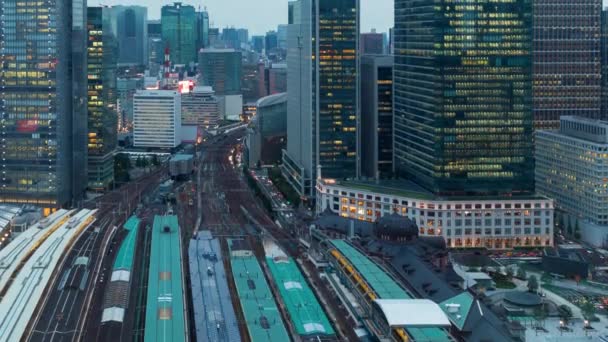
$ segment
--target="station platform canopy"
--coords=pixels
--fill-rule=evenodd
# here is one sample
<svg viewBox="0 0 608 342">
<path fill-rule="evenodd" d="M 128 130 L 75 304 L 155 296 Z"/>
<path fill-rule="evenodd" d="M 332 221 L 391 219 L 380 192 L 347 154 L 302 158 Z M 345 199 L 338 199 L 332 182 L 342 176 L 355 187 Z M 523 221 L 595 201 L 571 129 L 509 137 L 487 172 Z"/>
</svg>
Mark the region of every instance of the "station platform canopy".
<svg viewBox="0 0 608 342">
<path fill-rule="evenodd" d="M 450 320 L 438 304 L 428 299 L 377 299 L 373 302 L 380 310 L 389 326 L 393 328 L 431 327 L 450 326 L 451 324 Z"/>
</svg>

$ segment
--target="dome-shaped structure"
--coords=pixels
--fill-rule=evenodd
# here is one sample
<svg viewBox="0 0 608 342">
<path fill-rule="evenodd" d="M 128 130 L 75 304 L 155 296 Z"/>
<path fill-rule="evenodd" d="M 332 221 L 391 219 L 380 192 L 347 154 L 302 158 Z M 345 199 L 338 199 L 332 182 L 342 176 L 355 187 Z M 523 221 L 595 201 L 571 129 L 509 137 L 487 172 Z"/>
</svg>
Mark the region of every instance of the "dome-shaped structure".
<svg viewBox="0 0 608 342">
<path fill-rule="evenodd" d="M 393 214 L 382 216 L 376 221 L 375 232 L 377 236 L 386 237 L 393 239 L 400 239 L 404 238 L 408 240 L 418 237 L 418 228 L 415 222 L 405 216 L 403 216 L 393 213 Z"/>
</svg>

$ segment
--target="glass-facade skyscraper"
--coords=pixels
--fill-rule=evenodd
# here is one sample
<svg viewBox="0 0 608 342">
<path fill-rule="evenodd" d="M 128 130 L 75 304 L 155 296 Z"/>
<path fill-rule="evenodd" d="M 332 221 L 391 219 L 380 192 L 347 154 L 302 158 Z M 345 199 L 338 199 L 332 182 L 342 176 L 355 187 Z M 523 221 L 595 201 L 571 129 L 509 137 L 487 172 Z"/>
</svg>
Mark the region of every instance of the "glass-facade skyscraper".
<svg viewBox="0 0 608 342">
<path fill-rule="evenodd" d="M 117 139 L 116 76 L 117 54 L 117 43 L 111 29 L 111 18 L 110 9 L 106 7 L 88 7 L 87 11 L 88 51 L 87 61 L 88 81 L 88 97 L 87 101 L 88 115 L 88 188 L 94 190 L 104 190 L 109 188 L 114 179 L 114 156 Z"/>
<path fill-rule="evenodd" d="M 323 178 L 352 178 L 357 176 L 357 159 L 358 141 L 357 137 L 358 115 L 357 111 L 359 72 L 358 58 L 359 0 L 300 0 L 289 3 L 288 48 L 287 56 L 288 74 L 288 144 L 283 156 L 283 173 L 291 184 L 302 196 L 313 197 L 314 181 L 317 176 L 317 168 L 321 166 Z"/>
<path fill-rule="evenodd" d="M 65 1 L 52 0 L 42 1 L 1 1 L 0 44 L 0 111 L 2 118 L 0 148 L 0 203 L 28 203 L 47 208 L 56 208 L 74 203 L 83 197 L 87 183 L 87 170 L 86 46 L 86 2 L 81 0 Z"/>
<path fill-rule="evenodd" d="M 397 171 L 440 196 L 479 195 L 512 195 L 533 193 L 534 187 L 532 92 L 532 0 L 501 0 L 471 3 L 463 0 L 454 0 L 433 5 L 421 0 L 395 0 L 395 50 L 394 83 L 395 97 L 394 136 L 394 152 Z"/>
<path fill-rule="evenodd" d="M 161 8 L 162 36 L 165 46 L 170 48 L 170 59 L 173 64 L 182 64 L 186 65 L 196 62 L 197 58 L 196 50 L 197 36 L 197 21 L 195 8 L 190 5 L 184 5 L 179 2 L 177 2 L 172 5 L 166 5 Z"/>
<path fill-rule="evenodd" d="M 110 7 L 112 14 L 112 30 L 118 42 L 118 64 L 123 66 L 138 65 L 146 65 L 148 61 L 148 32 L 147 7 L 139 6 L 124 6 L 120 5 Z"/>
<path fill-rule="evenodd" d="M 543 129 L 554 129 L 559 127 L 560 117 L 572 115 L 595 119 L 602 119 L 601 106 L 601 23 L 602 0 L 534 0 L 534 66 L 533 70 L 534 112 L 535 127 Z"/>
<path fill-rule="evenodd" d="M 207 11 L 196 12 L 197 22 L 197 43 L 196 50 L 209 47 L 209 15 Z"/>
</svg>

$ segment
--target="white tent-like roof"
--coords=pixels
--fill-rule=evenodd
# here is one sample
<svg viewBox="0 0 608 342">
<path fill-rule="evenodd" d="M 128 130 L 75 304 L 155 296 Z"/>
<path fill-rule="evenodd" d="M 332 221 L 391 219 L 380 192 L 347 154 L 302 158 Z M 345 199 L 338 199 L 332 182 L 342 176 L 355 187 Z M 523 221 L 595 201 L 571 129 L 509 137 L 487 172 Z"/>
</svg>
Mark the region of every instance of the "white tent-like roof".
<svg viewBox="0 0 608 342">
<path fill-rule="evenodd" d="M 427 299 L 376 299 L 375 302 L 382 312 L 388 324 L 392 327 L 420 327 L 443 326 L 450 326 L 451 324 L 448 317 L 437 303 Z"/>
</svg>

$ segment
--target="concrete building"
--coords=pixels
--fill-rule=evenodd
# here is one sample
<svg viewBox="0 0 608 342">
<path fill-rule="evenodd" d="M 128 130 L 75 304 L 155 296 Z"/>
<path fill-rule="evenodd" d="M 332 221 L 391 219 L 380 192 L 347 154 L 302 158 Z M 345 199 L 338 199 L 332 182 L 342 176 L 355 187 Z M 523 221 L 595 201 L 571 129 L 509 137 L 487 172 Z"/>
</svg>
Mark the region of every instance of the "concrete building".
<svg viewBox="0 0 608 342">
<path fill-rule="evenodd" d="M 177 91 L 169 90 L 139 90 L 135 95 L 133 100 L 134 122 L 134 130 L 134 147 L 147 148 L 156 148 L 169 149 L 177 147 L 180 143 L 181 111 L 181 96 Z"/>
<path fill-rule="evenodd" d="M 265 63 L 259 59 L 256 63 L 242 65 L 242 75 L 241 86 L 244 102 L 254 102 L 267 95 L 266 88 L 266 80 Z"/>
<path fill-rule="evenodd" d="M 574 234 L 578 232 L 585 241 L 599 247 L 608 247 L 608 122 L 576 117 L 561 117 L 560 131 L 539 131 L 536 135 L 536 186 L 537 192 L 554 199 L 556 207 L 559 211 L 558 220 L 566 231 Z"/>
<path fill-rule="evenodd" d="M 211 86 L 215 91 L 217 95 L 234 95 L 241 94 L 242 62 L 242 53 L 233 49 L 218 49 L 212 48 L 210 49 L 204 49 L 199 52 L 199 67 L 201 78 L 200 83 L 206 86 Z"/>
<path fill-rule="evenodd" d="M 385 178 L 391 176 L 393 172 L 393 57 L 386 55 L 363 55 L 361 59 L 361 94 L 366 95 L 361 97 L 361 172 L 362 176 L 370 178 Z"/>
<path fill-rule="evenodd" d="M 534 117 L 535 127 L 539 129 L 558 128 L 561 116 L 578 116 L 601 120 L 601 24 L 602 0 L 545 0 L 533 2 L 534 28 L 533 54 L 534 65 L 533 69 Z"/>
<path fill-rule="evenodd" d="M 260 54 L 263 53 L 265 37 L 260 35 L 253 35 L 251 41 L 253 51 L 254 51 Z"/>
<path fill-rule="evenodd" d="M 359 50 L 361 55 L 366 54 L 374 54 L 378 55 L 384 53 L 384 35 L 381 33 L 377 33 L 375 29 L 372 29 L 372 32 L 362 33 L 360 35 L 360 39 Z"/>
<path fill-rule="evenodd" d="M 129 130 L 132 128 L 133 116 L 133 97 L 137 90 L 144 89 L 144 79 L 141 77 L 131 77 L 127 78 L 117 78 L 117 96 L 118 124 L 120 130 Z"/>
<path fill-rule="evenodd" d="M 207 11 L 196 12 L 197 26 L 197 38 L 196 49 L 197 51 L 203 48 L 209 48 L 209 15 Z"/>
<path fill-rule="evenodd" d="M 111 9 L 107 7 L 87 7 L 87 16 L 88 46 L 87 53 L 88 75 L 87 82 L 88 96 L 87 100 L 88 116 L 88 188 L 94 190 L 107 190 L 114 181 L 114 155 L 117 144 L 117 132 L 118 128 L 116 90 L 117 42 L 111 28 Z"/>
<path fill-rule="evenodd" d="M 181 103 L 182 109 L 182 125 L 196 125 L 204 129 L 209 130 L 216 129 L 219 125 L 220 116 L 219 115 L 219 100 L 215 95 L 215 93 L 211 87 L 198 86 L 188 93 L 182 93 Z"/>
<path fill-rule="evenodd" d="M 116 38 L 117 36 L 119 54 L 118 61 L 119 65 L 127 66 L 132 65 L 146 65 L 148 60 L 148 32 L 147 7 L 139 6 L 125 6 L 120 5 L 110 7 L 112 12 L 112 24 Z"/>
<path fill-rule="evenodd" d="M 249 124 L 248 133 L 246 141 L 248 162 L 249 167 L 253 168 L 257 167 L 257 164 L 268 165 L 279 164 L 281 160 L 282 150 L 286 147 L 287 135 L 287 93 L 280 93 L 282 94 L 271 95 L 258 100 L 257 105 L 257 114 Z"/>
<path fill-rule="evenodd" d="M 0 112 L 3 118 L 3 123 L 0 128 L 2 139 L 0 146 L 3 161 L 0 165 L 0 203 L 33 204 L 46 208 L 57 208 L 67 205 L 74 205 L 84 196 L 87 183 L 87 77 L 86 65 L 87 45 L 87 17 L 86 2 L 79 0 L 64 2 L 52 1 L 46 2 L 0 1 L 0 31 L 2 35 L 0 42 L 1 69 L 0 74 Z"/>
<path fill-rule="evenodd" d="M 283 63 L 273 63 L 266 69 L 267 75 L 265 78 L 266 82 L 266 91 L 268 95 L 273 95 L 275 94 L 287 92 L 287 64 Z"/>
<path fill-rule="evenodd" d="M 185 5 L 180 2 L 176 2 L 172 5 L 164 5 L 161 10 L 162 36 L 165 46 L 170 48 L 170 59 L 173 64 L 180 64 L 188 66 L 191 63 L 195 63 L 197 59 L 196 49 L 197 35 L 197 21 L 195 8 L 190 5 Z"/>
<path fill-rule="evenodd" d="M 553 246 L 553 225 L 554 205 L 551 199 L 535 196 L 506 199 L 477 197 L 466 197 L 449 199 L 438 197 L 410 181 L 385 181 L 379 184 L 372 182 L 340 181 L 329 179 L 322 179 L 317 182 L 317 214 L 328 209 L 344 217 L 373 222 L 386 215 L 395 214 L 406 216 L 415 222 L 419 229 L 419 236 L 442 236 L 449 248 L 479 248 L 498 249 L 528 246 Z"/>
<path fill-rule="evenodd" d="M 359 25 L 359 0 L 342 0 L 330 2 L 311 0 L 300 0 L 289 3 L 288 49 L 287 55 L 288 75 L 288 118 L 287 122 L 288 140 L 287 148 L 283 154 L 282 173 L 294 189 L 302 196 L 310 198 L 314 197 L 314 182 L 316 178 L 317 166 L 321 166 L 325 175 L 334 178 L 352 178 L 357 176 L 358 126 L 359 113 L 357 111 L 359 91 L 358 39 Z M 341 40 L 334 39 L 335 35 L 341 35 Z"/>
</svg>

